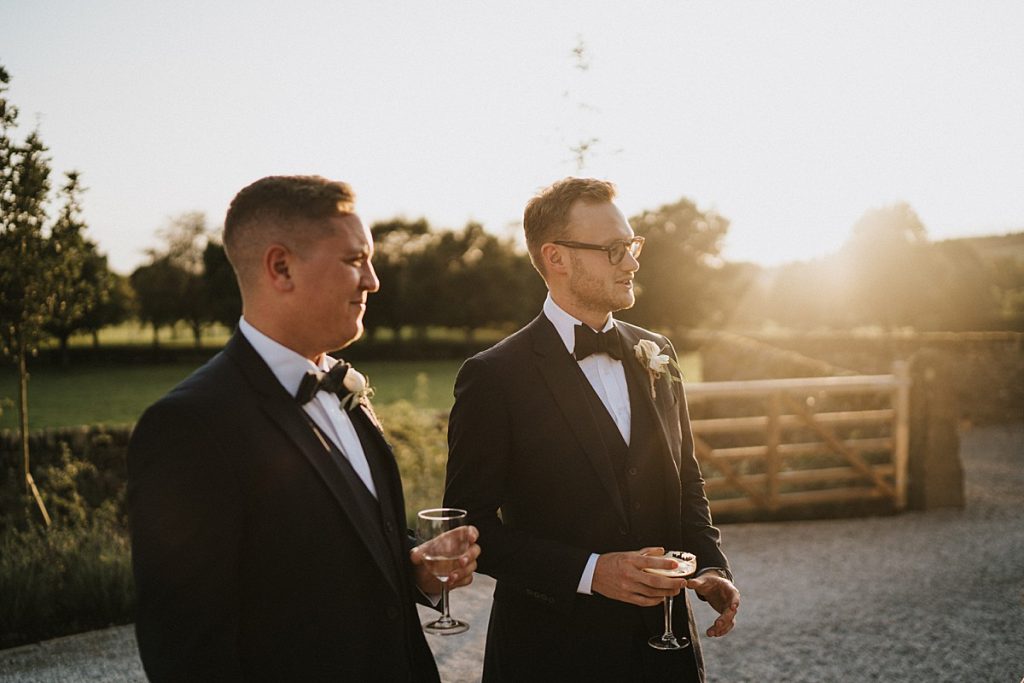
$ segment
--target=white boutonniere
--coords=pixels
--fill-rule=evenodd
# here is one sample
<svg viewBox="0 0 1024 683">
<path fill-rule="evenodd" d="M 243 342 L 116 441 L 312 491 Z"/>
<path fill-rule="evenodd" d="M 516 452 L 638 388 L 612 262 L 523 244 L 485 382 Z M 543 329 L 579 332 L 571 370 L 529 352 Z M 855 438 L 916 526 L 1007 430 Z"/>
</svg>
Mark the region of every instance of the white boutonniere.
<svg viewBox="0 0 1024 683">
<path fill-rule="evenodd" d="M 374 390 L 369 384 L 368 378 L 350 366 L 343 378 L 343 385 L 350 393 L 345 396 L 341 401 L 341 408 L 351 411 L 358 404 L 365 404 L 374 396 Z"/>
<path fill-rule="evenodd" d="M 652 398 L 656 398 L 655 382 L 663 375 L 668 374 L 670 381 L 682 382 L 682 371 L 676 360 L 664 352 L 669 346 L 659 348 L 655 341 L 642 339 L 633 348 L 636 357 L 646 370 L 649 378 Z M 671 373 L 670 368 L 675 368 L 676 374 Z"/>
</svg>

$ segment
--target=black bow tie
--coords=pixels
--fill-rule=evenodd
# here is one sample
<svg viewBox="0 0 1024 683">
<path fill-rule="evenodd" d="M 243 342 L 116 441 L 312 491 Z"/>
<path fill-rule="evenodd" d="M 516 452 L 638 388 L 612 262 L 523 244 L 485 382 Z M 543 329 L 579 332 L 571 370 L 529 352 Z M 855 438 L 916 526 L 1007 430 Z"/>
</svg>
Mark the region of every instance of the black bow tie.
<svg viewBox="0 0 1024 683">
<path fill-rule="evenodd" d="M 337 394 L 342 397 L 351 392 L 345 388 L 343 383 L 345 375 L 351 367 L 348 363 L 339 362 L 328 372 L 309 372 L 303 377 L 295 396 L 301 406 L 313 399 L 318 391 L 324 391 Z"/>
<path fill-rule="evenodd" d="M 622 357 L 620 338 L 617 330 L 614 326 L 605 332 L 599 333 L 585 325 L 575 325 L 575 343 L 574 356 L 578 362 L 593 354 L 605 353 L 613 359 L 621 361 Z"/>
</svg>

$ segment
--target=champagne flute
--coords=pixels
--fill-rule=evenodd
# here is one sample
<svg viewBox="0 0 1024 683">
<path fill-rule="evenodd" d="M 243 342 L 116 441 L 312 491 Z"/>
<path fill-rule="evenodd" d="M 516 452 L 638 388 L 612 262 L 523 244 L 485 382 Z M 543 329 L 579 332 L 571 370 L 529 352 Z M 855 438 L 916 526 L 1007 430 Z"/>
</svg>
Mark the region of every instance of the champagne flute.
<svg viewBox="0 0 1024 683">
<path fill-rule="evenodd" d="M 675 650 L 684 649 L 690 646 L 689 638 L 681 635 L 677 636 L 673 633 L 671 619 L 673 600 L 673 596 L 666 596 L 663 601 L 664 609 L 664 623 L 665 629 L 663 635 L 652 637 L 648 642 L 652 648 L 660 650 Z M 693 574 L 696 570 L 696 556 L 684 551 L 667 551 L 663 557 L 676 561 L 676 569 L 645 568 L 644 571 L 674 578 L 682 578 Z"/>
<path fill-rule="evenodd" d="M 423 509 L 417 513 L 417 533 L 422 542 L 421 547 L 426 567 L 441 583 L 442 615 L 436 620 L 423 624 L 424 632 L 441 635 L 452 635 L 465 632 L 469 629 L 469 624 L 452 618 L 449 612 L 449 592 L 447 583 L 448 575 L 459 566 L 459 558 L 468 551 L 470 545 L 468 528 L 464 526 L 467 514 L 465 510 L 450 508 Z"/>
</svg>

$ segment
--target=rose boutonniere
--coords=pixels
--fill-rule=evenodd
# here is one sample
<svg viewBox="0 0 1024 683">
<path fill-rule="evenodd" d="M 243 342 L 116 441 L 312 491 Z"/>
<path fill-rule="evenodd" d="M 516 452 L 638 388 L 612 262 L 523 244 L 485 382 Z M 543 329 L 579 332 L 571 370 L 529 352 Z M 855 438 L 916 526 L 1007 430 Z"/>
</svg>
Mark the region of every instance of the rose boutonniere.
<svg viewBox="0 0 1024 683">
<path fill-rule="evenodd" d="M 343 386 L 350 392 L 341 401 L 341 408 L 351 411 L 358 404 L 366 404 L 368 400 L 372 398 L 374 394 L 374 390 L 369 384 L 368 378 L 350 366 L 343 378 Z"/>
<path fill-rule="evenodd" d="M 633 348 L 636 357 L 644 367 L 649 377 L 652 398 L 656 398 L 655 382 L 663 375 L 668 374 L 670 381 L 682 382 L 682 371 L 676 360 L 667 354 L 663 353 L 667 348 L 667 346 L 659 348 L 655 341 L 642 339 Z M 675 368 L 676 374 L 671 373 L 670 368 Z"/>
</svg>

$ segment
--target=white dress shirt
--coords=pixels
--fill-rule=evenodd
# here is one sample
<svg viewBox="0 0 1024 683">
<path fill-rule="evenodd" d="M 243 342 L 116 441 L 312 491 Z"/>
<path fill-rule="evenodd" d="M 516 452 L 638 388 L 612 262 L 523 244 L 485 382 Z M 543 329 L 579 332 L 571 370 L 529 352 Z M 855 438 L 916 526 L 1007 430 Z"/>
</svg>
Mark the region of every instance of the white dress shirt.
<svg viewBox="0 0 1024 683">
<path fill-rule="evenodd" d="M 348 413 L 341 408 L 339 396 L 321 390 L 302 407 L 325 436 L 343 453 L 367 488 L 377 498 L 377 494 L 365 453 Z M 290 395 L 295 395 L 305 374 L 318 371 L 327 372 L 339 361 L 324 353 L 318 366 L 303 356 L 273 340 L 255 328 L 242 317 L 239 323 L 239 331 L 269 367 L 276 378 Z"/>
<path fill-rule="evenodd" d="M 631 412 L 625 371 L 621 361 L 613 359 L 605 353 L 597 353 L 577 362 L 581 369 L 609 414 L 613 419 L 627 445 L 630 443 Z M 544 303 L 543 312 L 555 328 L 570 355 L 575 352 L 575 326 L 585 324 L 568 314 L 553 301 L 549 294 Z M 610 315 L 607 322 L 599 332 L 604 332 L 613 328 L 613 319 Z"/>
<path fill-rule="evenodd" d="M 630 443 L 631 425 L 631 412 L 629 400 L 628 387 L 622 362 L 614 359 L 603 353 L 597 353 L 577 362 L 591 385 L 617 426 L 626 444 Z M 543 313 L 553 325 L 570 355 L 574 354 L 575 340 L 575 326 L 584 324 L 563 310 L 554 302 L 549 293 L 543 305 Z M 577 589 L 577 593 L 592 594 L 593 575 L 599 555 L 592 553 L 585 567 Z M 613 319 L 610 315 L 607 322 L 599 332 L 607 331 L 613 327 Z"/>
</svg>

